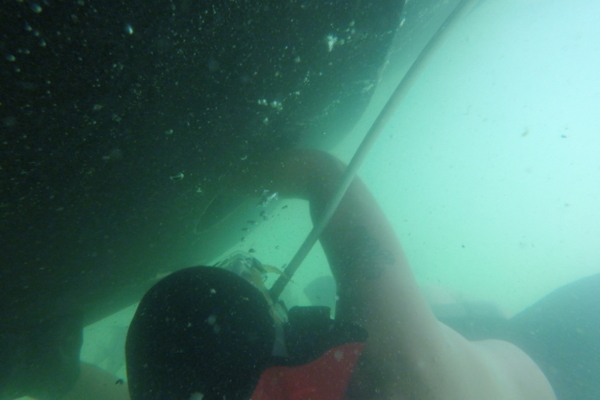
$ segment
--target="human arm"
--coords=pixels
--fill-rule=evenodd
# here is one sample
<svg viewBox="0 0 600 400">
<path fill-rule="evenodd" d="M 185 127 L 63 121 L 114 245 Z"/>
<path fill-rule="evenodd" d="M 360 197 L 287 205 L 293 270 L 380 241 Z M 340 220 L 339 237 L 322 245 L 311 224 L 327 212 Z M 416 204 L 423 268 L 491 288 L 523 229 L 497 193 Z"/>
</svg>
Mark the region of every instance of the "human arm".
<svg viewBox="0 0 600 400">
<path fill-rule="evenodd" d="M 337 283 L 339 300 L 336 314 L 338 318 L 358 323 L 368 330 L 369 335 L 347 395 L 352 399 L 396 398 L 477 400 L 510 399 L 553 399 L 554 395 L 545 377 L 529 357 L 510 343 L 499 341 L 469 342 L 461 336 L 436 320 L 419 289 L 414 276 L 394 231 L 364 183 L 356 178 L 321 237 L 321 241 Z M 294 152 L 277 161 L 266 172 L 273 186 L 285 195 L 307 199 L 310 203 L 312 218 L 318 219 L 327 202 L 335 191 L 343 173 L 344 165 L 327 154 L 306 150 Z"/>
</svg>

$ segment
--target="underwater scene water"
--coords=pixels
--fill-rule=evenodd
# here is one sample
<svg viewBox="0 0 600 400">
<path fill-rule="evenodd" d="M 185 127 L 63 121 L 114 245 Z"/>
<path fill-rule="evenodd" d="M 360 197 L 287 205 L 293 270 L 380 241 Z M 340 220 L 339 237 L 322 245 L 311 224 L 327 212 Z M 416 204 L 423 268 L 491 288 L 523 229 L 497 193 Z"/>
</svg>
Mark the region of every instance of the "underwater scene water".
<svg viewBox="0 0 600 400">
<path fill-rule="evenodd" d="M 284 83 L 271 82 L 252 105 L 211 99 L 226 95 L 217 88 L 231 77 L 225 73 L 229 60 L 216 41 L 211 53 L 183 65 L 172 54 L 187 52 L 195 33 L 166 32 L 151 43 L 140 37 L 154 29 L 173 29 L 177 12 L 195 9 L 190 1 L 174 2 L 170 23 L 158 28 L 135 16 L 148 5 L 131 3 L 125 25 L 119 18 L 120 37 L 133 41 L 130 48 L 107 33 L 106 57 L 124 60 L 97 69 L 98 80 L 109 74 L 116 91 L 95 87 L 86 76 L 63 84 L 82 102 L 52 99 L 53 84 L 45 82 L 41 66 L 38 79 L 16 79 L 19 59 L 27 57 L 25 47 L 13 48 L 7 35 L 0 42 L 4 63 L 3 82 L 14 82 L 0 89 L 3 146 L 2 167 L 3 304 L 3 337 L 36 330 L 33 322 L 83 307 L 85 325 L 80 358 L 113 374 L 117 387 L 127 380 L 124 350 L 126 333 L 140 298 L 152 283 L 178 269 L 198 264 L 213 265 L 238 250 L 252 255 L 265 264 L 283 270 L 312 228 L 306 201 L 283 199 L 271 192 L 229 208 L 222 186 L 232 187 L 248 161 L 259 160 L 285 148 L 307 146 L 327 151 L 347 163 L 415 57 L 459 1 L 409 0 L 399 16 L 399 28 L 389 43 L 370 53 L 376 62 L 357 62 L 362 71 L 339 67 L 353 57 L 330 61 L 341 71 L 339 78 L 315 79 L 305 89 L 324 101 L 296 107 L 288 119 L 277 118 L 294 101 Z M 466 301 L 493 304 L 506 317 L 514 316 L 559 287 L 600 272 L 600 25 L 600 1 L 480 0 L 449 30 L 374 145 L 358 173 L 371 190 L 395 229 L 427 300 L 435 306 Z M 335 283 L 318 242 L 281 295 L 287 306 L 336 305 Z M 32 14 L 19 23 L 36 32 L 35 23 L 55 2 L 2 2 L 26 4 Z M 180 87 L 212 89 L 204 114 L 185 102 L 201 101 Z M 334 53 L 346 45 L 339 35 L 322 36 L 320 51 Z M 48 136 L 38 133 L 45 114 L 67 121 Z M 265 110 L 256 120 L 236 120 L 237 107 Z M 237 71 L 241 97 L 252 83 L 253 73 Z M 265 57 L 265 76 L 285 72 L 285 66 Z M 299 138 L 286 131 L 295 118 L 311 131 Z M 36 112 L 24 111 L 27 97 L 49 100 Z M 201 64 L 203 78 L 169 82 L 170 76 L 193 76 L 195 62 Z M 289 50 L 289 65 L 301 65 L 310 56 Z M 29 37 L 52 45 L 49 28 Z M 53 148 L 58 129 L 73 142 Z M 73 12 L 69 25 L 91 15 Z M 277 272 L 267 274 L 267 287 L 278 278 Z M 97 23 L 97 29 L 115 29 L 107 21 Z M 141 69 L 155 56 L 159 60 L 142 72 L 130 69 Z M 329 91 L 348 90 L 337 100 Z M 359 75 L 363 86 L 347 89 L 356 80 Z M 70 108 L 57 112 L 51 102 Z M 20 103 L 21 113 L 9 112 Z M 204 157 L 198 165 L 189 158 Z M 221 133 L 238 129 L 236 136 Z M 72 263 L 62 261 L 75 253 Z M 273 48 L 281 44 L 272 36 Z M 599 377 L 600 370 L 586 372 Z M 260 65 L 260 58 L 247 61 Z"/>
</svg>

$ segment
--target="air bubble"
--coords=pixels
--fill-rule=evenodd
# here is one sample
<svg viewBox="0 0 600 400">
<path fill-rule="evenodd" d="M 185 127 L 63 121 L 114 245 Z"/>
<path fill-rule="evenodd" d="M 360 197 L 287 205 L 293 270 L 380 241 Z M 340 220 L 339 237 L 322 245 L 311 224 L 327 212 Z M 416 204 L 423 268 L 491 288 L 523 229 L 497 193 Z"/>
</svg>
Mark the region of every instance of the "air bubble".
<svg viewBox="0 0 600 400">
<path fill-rule="evenodd" d="M 332 35 L 328 35 L 326 38 L 326 40 L 328 47 L 329 52 L 331 52 L 338 41 L 338 39 L 336 36 Z"/>
</svg>

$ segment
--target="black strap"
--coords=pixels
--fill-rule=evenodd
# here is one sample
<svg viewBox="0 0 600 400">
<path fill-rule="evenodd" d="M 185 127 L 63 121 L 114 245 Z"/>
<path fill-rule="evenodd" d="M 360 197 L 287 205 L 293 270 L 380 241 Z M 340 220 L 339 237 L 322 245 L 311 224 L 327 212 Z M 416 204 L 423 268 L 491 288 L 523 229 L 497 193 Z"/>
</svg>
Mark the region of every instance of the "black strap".
<svg viewBox="0 0 600 400">
<path fill-rule="evenodd" d="M 278 357 L 273 360 L 275 365 L 295 366 L 304 364 L 314 361 L 330 349 L 339 346 L 350 343 L 366 341 L 368 334 L 366 330 L 355 324 L 337 321 L 330 319 L 330 308 L 323 306 L 310 306 L 306 307 L 292 307 L 288 313 L 288 322 L 284 328 L 285 340 L 289 357 L 282 358 Z"/>
</svg>

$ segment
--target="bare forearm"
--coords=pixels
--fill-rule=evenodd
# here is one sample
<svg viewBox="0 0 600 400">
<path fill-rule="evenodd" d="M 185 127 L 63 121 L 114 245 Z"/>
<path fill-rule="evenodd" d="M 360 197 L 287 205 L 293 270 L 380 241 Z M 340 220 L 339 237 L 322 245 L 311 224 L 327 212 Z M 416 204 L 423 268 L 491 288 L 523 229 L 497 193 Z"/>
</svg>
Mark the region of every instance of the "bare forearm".
<svg viewBox="0 0 600 400">
<path fill-rule="evenodd" d="M 481 345 L 474 345 L 436 320 L 419 289 L 411 269 L 393 229 L 372 195 L 360 179 L 355 179 L 320 239 L 337 282 L 339 299 L 336 317 L 358 323 L 368 330 L 369 336 L 355 370 L 347 396 L 352 399 L 397 398 L 481 400 L 506 399 L 531 399 L 514 377 L 522 375 L 521 381 L 533 376 L 529 373 L 511 375 L 511 371 L 520 371 L 519 365 L 533 365 L 527 356 L 504 343 L 491 350 Z M 256 182 L 289 197 L 303 198 L 309 201 L 313 220 L 320 218 L 327 203 L 337 189 L 344 171 L 344 165 L 330 155 L 310 150 L 298 150 L 269 161 L 246 177 L 251 189 L 256 192 Z M 546 381 L 537 386 L 550 395 L 535 396 L 536 399 L 552 399 L 552 394 Z M 516 356 L 510 363 L 503 363 L 499 355 L 510 352 Z"/>
<path fill-rule="evenodd" d="M 429 307 L 421 294 L 409 263 L 394 231 L 383 212 L 366 186 L 360 179 L 355 179 L 331 221 L 321 237 L 321 242 L 338 285 L 339 302 L 336 317 L 359 323 L 369 331 L 370 338 L 365 349 L 365 354 L 376 361 L 379 377 L 386 382 L 388 376 L 406 375 L 409 369 L 419 369 L 429 363 L 437 362 L 444 340 L 443 333 Z M 311 206 L 314 219 L 319 217 L 321 204 L 313 199 Z"/>
<path fill-rule="evenodd" d="M 383 212 L 366 186 L 360 179 L 356 177 L 320 238 L 331 268 L 339 286 L 340 308 L 336 314 L 340 317 L 358 322 L 366 326 L 384 321 L 389 325 L 390 303 L 395 301 L 394 312 L 401 321 L 419 316 L 419 323 L 423 323 L 422 313 L 426 315 L 425 323 L 433 325 L 436 320 L 421 296 L 414 277 L 395 233 Z M 313 150 L 296 150 L 266 164 L 257 174 L 261 175 L 263 184 L 279 191 L 283 196 L 301 198 L 309 201 L 313 221 L 319 220 L 328 202 L 338 188 L 346 166 L 331 155 Z M 398 322 L 399 326 L 406 330 L 406 324 Z M 402 315 L 404 309 L 408 315 Z"/>
<path fill-rule="evenodd" d="M 395 232 L 367 187 L 360 179 L 355 179 L 321 237 L 321 242 L 337 282 L 339 299 L 337 316 L 360 324 L 368 330 L 369 338 L 362 353 L 360 364 L 355 372 L 349 394 L 355 394 L 359 398 L 391 398 L 404 397 L 428 399 L 553 399 L 552 391 L 542 373 L 526 355 L 510 344 L 498 341 L 491 350 L 487 345 L 473 344 L 451 329 L 437 321 L 421 292 Z M 318 184 L 310 187 L 308 196 L 314 220 L 318 219 L 324 206 L 336 189 L 341 176 L 337 167 L 325 177 L 321 177 Z M 506 354 L 512 354 L 509 364 L 505 362 Z"/>
<path fill-rule="evenodd" d="M 382 336 L 392 331 L 395 336 L 403 335 L 400 341 L 406 348 L 406 355 L 432 349 L 431 345 L 424 344 L 423 336 L 414 333 L 426 331 L 440 334 L 435 318 L 420 293 L 408 262 L 391 225 L 364 183 L 356 177 L 320 239 L 334 276 L 338 284 L 338 294 L 340 299 L 336 313 L 337 317 L 359 323 L 370 331 L 373 342 L 380 331 Z M 304 198 L 309 201 L 313 221 L 320 219 L 326 205 L 340 184 L 346 166 L 331 155 L 310 150 L 297 150 L 273 161 L 261 172 L 271 184 L 285 196 Z"/>
</svg>

